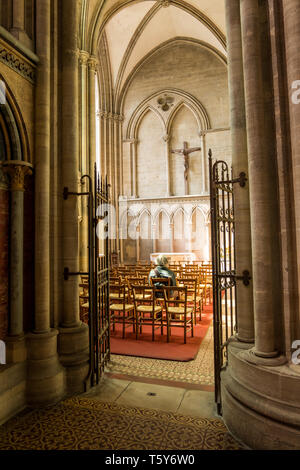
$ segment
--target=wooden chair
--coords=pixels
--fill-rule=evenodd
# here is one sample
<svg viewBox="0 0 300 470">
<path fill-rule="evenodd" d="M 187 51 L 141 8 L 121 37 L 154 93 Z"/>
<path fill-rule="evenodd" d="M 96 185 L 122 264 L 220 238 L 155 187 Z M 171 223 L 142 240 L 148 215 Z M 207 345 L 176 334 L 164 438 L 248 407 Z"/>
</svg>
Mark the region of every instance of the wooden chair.
<svg viewBox="0 0 300 470">
<path fill-rule="evenodd" d="M 79 294 L 79 306 L 80 320 L 84 323 L 88 324 L 89 320 L 88 313 L 89 315 L 89 286 L 88 282 L 80 282 L 79 286 L 82 290 Z M 81 280 L 82 281 L 82 277 Z"/>
<path fill-rule="evenodd" d="M 171 332 L 171 327 L 184 328 L 184 344 L 186 344 L 187 332 L 191 331 L 191 337 L 194 337 L 193 307 L 188 307 L 187 302 L 188 293 L 186 285 L 185 287 L 170 286 L 172 287 L 164 287 L 164 299 L 166 312 L 167 334 L 167 342 L 171 341 L 170 340 Z"/>
<path fill-rule="evenodd" d="M 150 288 L 146 285 L 132 285 L 133 292 L 136 317 L 136 338 L 138 338 L 138 331 L 142 332 L 142 325 L 152 325 L 152 342 L 155 338 L 155 330 L 160 327 L 162 336 L 163 334 L 163 310 L 161 306 L 157 305 L 155 293 L 156 293 L 156 289 L 152 287 Z"/>
<path fill-rule="evenodd" d="M 189 277 L 178 278 L 178 285 L 183 287 L 186 286 L 187 288 L 188 295 L 187 299 L 188 305 L 192 304 L 193 305 L 194 313 L 194 324 L 198 323 L 197 322 L 197 310 L 199 313 L 199 319 L 201 322 L 202 318 L 202 299 L 203 301 L 202 295 L 199 294 L 198 289 L 198 278 L 189 276 Z"/>
<path fill-rule="evenodd" d="M 135 311 L 134 304 L 127 303 L 128 295 L 125 290 L 125 285 L 114 286 L 114 290 L 118 291 L 118 297 L 115 302 L 114 302 L 109 306 L 111 317 L 111 324 L 114 332 L 115 330 L 115 324 L 118 323 L 122 324 L 122 338 L 125 339 L 125 331 L 126 325 L 133 327 L 133 333 L 136 329 L 136 324 Z"/>
<path fill-rule="evenodd" d="M 209 304 L 210 303 L 212 302 L 212 268 L 208 267 L 202 267 L 200 270 L 200 280 L 199 285 L 200 283 L 200 288 L 202 291 L 205 304 L 207 304 L 207 299 Z"/>
<path fill-rule="evenodd" d="M 128 285 L 129 292 L 131 297 L 132 300 L 133 298 L 133 285 L 145 286 L 147 283 L 146 277 L 139 277 L 127 276 L 126 280 Z M 148 298 L 152 297 L 151 296 L 150 292 L 149 294 L 148 292 Z"/>
</svg>

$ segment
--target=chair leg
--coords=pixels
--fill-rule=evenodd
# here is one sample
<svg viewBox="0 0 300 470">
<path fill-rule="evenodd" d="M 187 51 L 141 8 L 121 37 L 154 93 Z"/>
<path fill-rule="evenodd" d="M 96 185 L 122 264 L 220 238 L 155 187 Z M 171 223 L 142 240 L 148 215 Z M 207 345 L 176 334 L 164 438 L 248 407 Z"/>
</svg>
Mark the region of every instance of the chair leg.
<svg viewBox="0 0 300 470">
<path fill-rule="evenodd" d="M 125 316 L 123 313 L 122 321 L 123 319 L 123 324 L 122 335 L 122 339 L 126 338 L 125 337 Z"/>
<path fill-rule="evenodd" d="M 154 341 L 154 324 L 155 326 L 154 319 L 154 314 L 152 317 L 152 341 Z"/>
<path fill-rule="evenodd" d="M 138 315 L 136 312 L 135 318 L 135 322 L 136 336 L 136 341 L 138 338 Z"/>
</svg>

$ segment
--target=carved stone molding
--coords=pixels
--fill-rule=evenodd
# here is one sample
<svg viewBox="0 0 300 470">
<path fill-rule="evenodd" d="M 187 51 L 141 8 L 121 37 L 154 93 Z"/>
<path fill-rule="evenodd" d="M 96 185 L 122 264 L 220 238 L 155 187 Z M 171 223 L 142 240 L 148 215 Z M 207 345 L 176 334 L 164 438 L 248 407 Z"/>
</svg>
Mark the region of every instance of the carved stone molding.
<svg viewBox="0 0 300 470">
<path fill-rule="evenodd" d="M 3 162 L 1 166 L 4 173 L 8 174 L 10 178 L 10 190 L 15 191 L 25 191 L 25 177 L 28 175 L 32 175 L 33 171 L 31 165 L 27 163 L 19 161 L 6 161 L 8 162 Z"/>
<path fill-rule="evenodd" d="M 16 52 L 11 48 L 0 38 L 0 61 L 6 65 L 19 74 L 27 80 L 34 84 L 35 81 L 35 66 Z"/>
</svg>

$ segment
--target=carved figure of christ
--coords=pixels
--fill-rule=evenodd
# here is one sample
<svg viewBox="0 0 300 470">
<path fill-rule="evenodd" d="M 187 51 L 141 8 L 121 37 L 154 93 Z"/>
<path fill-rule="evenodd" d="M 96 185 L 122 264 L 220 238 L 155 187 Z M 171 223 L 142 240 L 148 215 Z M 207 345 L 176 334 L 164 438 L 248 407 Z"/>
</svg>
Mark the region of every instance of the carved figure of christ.
<svg viewBox="0 0 300 470">
<path fill-rule="evenodd" d="M 188 186 L 188 180 L 189 162 L 189 158 L 190 154 L 201 150 L 201 147 L 192 148 L 188 148 L 188 143 L 184 141 L 184 145 L 183 149 L 179 149 L 171 150 L 171 153 L 182 155 L 184 156 L 184 169 L 185 191 L 185 195 L 189 195 Z"/>
</svg>

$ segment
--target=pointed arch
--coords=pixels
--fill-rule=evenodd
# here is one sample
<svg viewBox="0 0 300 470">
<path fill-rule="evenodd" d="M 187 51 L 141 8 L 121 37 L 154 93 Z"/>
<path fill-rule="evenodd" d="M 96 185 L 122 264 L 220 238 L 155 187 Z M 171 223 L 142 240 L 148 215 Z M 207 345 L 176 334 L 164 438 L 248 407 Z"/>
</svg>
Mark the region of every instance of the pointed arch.
<svg viewBox="0 0 300 470">
<path fill-rule="evenodd" d="M 141 122 L 148 112 L 150 112 L 154 113 L 161 123 L 162 127 L 162 132 L 166 131 L 165 130 L 165 123 L 162 117 L 158 111 L 152 106 L 148 104 L 144 104 L 141 106 L 137 107 L 132 116 L 128 124 L 126 134 L 126 139 L 137 139 L 138 132 Z"/>
<path fill-rule="evenodd" d="M 31 159 L 29 147 L 29 141 L 24 121 L 17 103 L 12 93 L 3 76 L 0 74 L 0 91 L 1 95 L 0 114 L 0 121 L 3 133 L 5 143 L 7 147 L 7 159 L 16 160 L 22 160 L 31 163 Z"/>
</svg>

